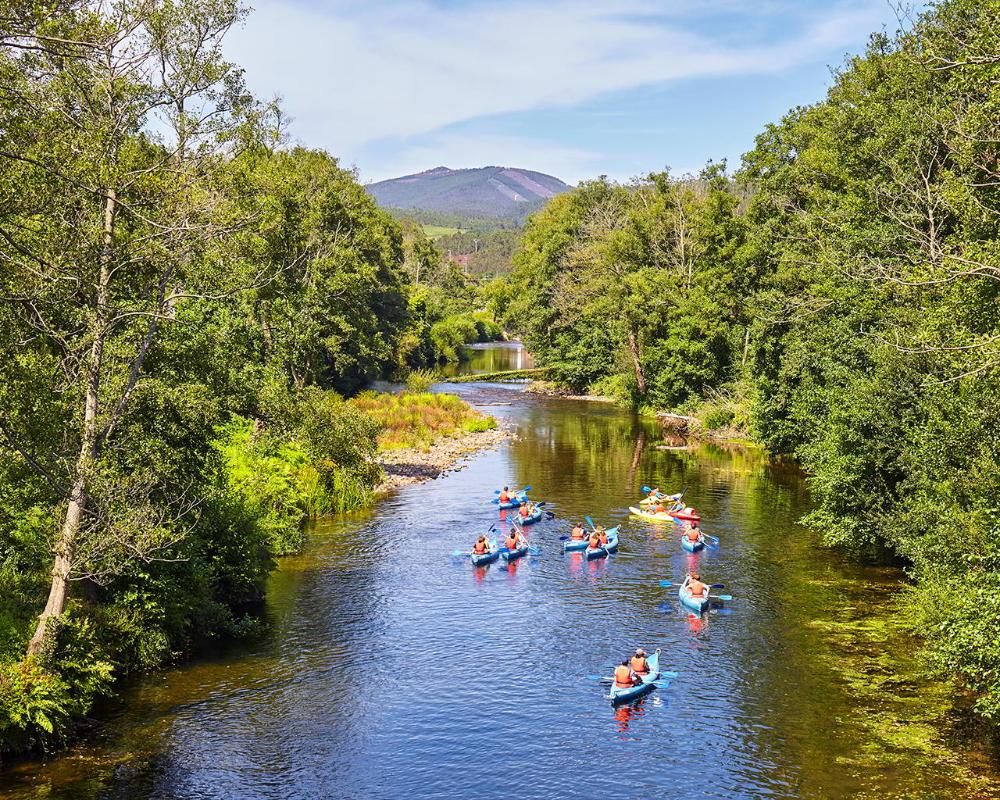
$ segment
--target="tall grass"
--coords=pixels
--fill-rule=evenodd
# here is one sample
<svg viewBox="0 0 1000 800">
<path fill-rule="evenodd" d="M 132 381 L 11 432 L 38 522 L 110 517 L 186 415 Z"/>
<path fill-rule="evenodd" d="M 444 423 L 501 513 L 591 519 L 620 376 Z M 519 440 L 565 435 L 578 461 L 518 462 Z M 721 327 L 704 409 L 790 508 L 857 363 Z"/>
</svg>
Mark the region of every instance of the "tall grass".
<svg viewBox="0 0 1000 800">
<path fill-rule="evenodd" d="M 494 419 L 475 410 L 457 396 L 446 394 L 433 394 L 425 392 L 406 392 L 399 394 L 380 394 L 366 391 L 350 401 L 378 422 L 383 429 L 377 441 L 382 450 L 427 447 L 437 438 L 462 432 L 472 432 L 488 430 L 497 427 Z"/>
</svg>

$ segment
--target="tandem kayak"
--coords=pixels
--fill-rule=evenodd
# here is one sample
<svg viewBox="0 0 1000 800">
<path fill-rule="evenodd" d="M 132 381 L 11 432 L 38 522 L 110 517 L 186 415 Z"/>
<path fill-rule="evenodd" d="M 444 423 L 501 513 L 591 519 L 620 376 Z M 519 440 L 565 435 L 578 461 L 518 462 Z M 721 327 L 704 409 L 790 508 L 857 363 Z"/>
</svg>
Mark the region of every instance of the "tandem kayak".
<svg viewBox="0 0 1000 800">
<path fill-rule="evenodd" d="M 706 590 L 706 595 L 701 598 L 693 596 L 688 590 L 689 577 L 685 579 L 678 592 L 680 602 L 682 606 L 692 611 L 699 613 L 703 613 L 709 609 L 710 603 L 709 593 Z"/>
<path fill-rule="evenodd" d="M 704 539 L 700 538 L 693 543 L 686 534 L 681 536 L 681 544 L 684 549 L 689 552 L 694 553 L 704 549 L 705 545 Z"/>
<path fill-rule="evenodd" d="M 523 503 L 527 501 L 527 495 L 519 495 L 505 502 L 498 502 L 499 509 L 511 509 L 520 507 Z"/>
<path fill-rule="evenodd" d="M 471 554 L 471 561 L 474 566 L 479 566 L 495 562 L 500 556 L 500 551 L 497 547 L 495 542 L 490 542 L 489 544 L 490 550 L 483 554 Z"/>
<path fill-rule="evenodd" d="M 658 662 L 660 650 L 658 650 L 646 658 L 650 671 L 641 677 L 642 682 L 631 687 L 619 688 L 613 684 L 608 697 L 613 705 L 629 702 L 643 696 L 655 688 L 654 682 L 660 675 Z"/>
<path fill-rule="evenodd" d="M 542 520 L 544 513 L 542 509 L 537 508 L 533 513 L 526 517 L 522 517 L 519 512 L 516 518 L 521 525 L 529 525 L 534 524 Z"/>
<path fill-rule="evenodd" d="M 516 549 L 511 550 L 504 548 L 499 551 L 500 556 L 506 561 L 509 561 L 521 558 L 528 553 L 528 546 L 524 545 Z"/>
<path fill-rule="evenodd" d="M 672 516 L 666 513 L 655 514 L 637 507 L 629 507 L 630 512 L 634 515 L 651 521 L 662 522 L 675 523 L 676 519 Z"/>
<path fill-rule="evenodd" d="M 585 552 L 588 559 L 601 558 L 606 557 L 611 553 L 617 551 L 619 543 L 618 534 L 618 526 L 606 531 L 608 538 L 608 542 L 605 546 L 594 548 L 586 547 Z"/>
</svg>

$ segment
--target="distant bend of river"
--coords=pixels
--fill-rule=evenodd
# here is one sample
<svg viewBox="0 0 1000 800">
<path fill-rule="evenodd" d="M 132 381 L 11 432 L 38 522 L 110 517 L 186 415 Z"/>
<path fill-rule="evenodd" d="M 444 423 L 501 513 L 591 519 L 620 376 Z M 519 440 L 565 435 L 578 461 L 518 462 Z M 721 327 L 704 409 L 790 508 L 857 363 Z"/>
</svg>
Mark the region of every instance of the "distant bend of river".
<svg viewBox="0 0 1000 800">
<path fill-rule="evenodd" d="M 0 796 L 22 800 L 119 798 L 607 798 L 975 798 L 1000 797 L 997 766 L 953 709 L 949 687 L 921 679 L 914 665 L 915 644 L 900 631 L 891 603 L 902 576 L 894 569 L 856 566 L 817 546 L 814 535 L 796 524 L 810 503 L 802 476 L 752 450 L 705 445 L 689 450 L 662 450 L 656 423 L 607 405 L 529 395 L 520 384 L 439 385 L 512 422 L 517 437 L 495 450 L 474 456 L 463 469 L 423 485 L 407 487 L 374 509 L 316 523 L 304 554 L 284 559 L 270 581 L 265 612 L 271 629 L 264 639 L 166 670 L 124 690 L 98 736 L 46 762 L 22 762 L 0 773 Z M 499 520 L 493 492 L 503 484 L 524 485 L 557 516 L 530 530 L 541 556 L 478 570 L 449 556 Z M 643 483 L 686 492 L 722 546 L 694 557 L 681 550 L 675 529 L 628 516 Z M 680 675 L 633 706 L 613 709 L 589 674 L 605 674 L 637 645 L 661 652 L 661 666 Z M 620 553 L 598 562 L 562 553 L 559 537 L 584 515 L 622 528 Z M 684 612 L 660 579 L 679 579 L 692 567 L 735 598 L 701 618 Z M 489 373 L 531 363 L 517 344 L 477 347 L 461 369 Z"/>
</svg>

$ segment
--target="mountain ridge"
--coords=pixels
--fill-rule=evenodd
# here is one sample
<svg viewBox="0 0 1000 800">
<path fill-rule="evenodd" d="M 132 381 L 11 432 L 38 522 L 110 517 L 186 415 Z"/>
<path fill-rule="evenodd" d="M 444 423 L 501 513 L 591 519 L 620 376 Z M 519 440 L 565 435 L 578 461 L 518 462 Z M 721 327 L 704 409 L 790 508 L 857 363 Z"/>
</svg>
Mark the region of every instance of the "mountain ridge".
<svg viewBox="0 0 1000 800">
<path fill-rule="evenodd" d="M 368 184 L 365 188 L 381 206 L 392 209 L 434 212 L 462 216 L 520 220 L 558 194 L 569 191 L 571 187 L 558 178 L 536 171 L 513 167 L 492 165 L 483 167 L 456 169 L 439 166 L 415 173 Z"/>
</svg>

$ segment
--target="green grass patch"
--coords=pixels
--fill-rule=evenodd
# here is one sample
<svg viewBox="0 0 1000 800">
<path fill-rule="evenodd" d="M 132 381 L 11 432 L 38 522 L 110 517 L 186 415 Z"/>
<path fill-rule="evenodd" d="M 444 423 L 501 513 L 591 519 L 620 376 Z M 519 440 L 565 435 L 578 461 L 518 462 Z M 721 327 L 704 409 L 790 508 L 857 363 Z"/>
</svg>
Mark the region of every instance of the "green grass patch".
<svg viewBox="0 0 1000 800">
<path fill-rule="evenodd" d="M 373 392 L 366 392 L 349 401 L 373 419 L 383 428 L 378 437 L 379 448 L 385 450 L 424 447 L 430 445 L 437 438 L 463 432 L 472 432 L 488 430 L 496 427 L 496 422 L 492 417 L 481 414 L 455 395 L 406 392 L 398 394 L 381 394 Z"/>
<path fill-rule="evenodd" d="M 464 233 L 464 230 L 460 228 L 428 224 L 424 224 L 423 228 L 425 236 L 431 239 L 436 239 L 450 235 Z"/>
</svg>

